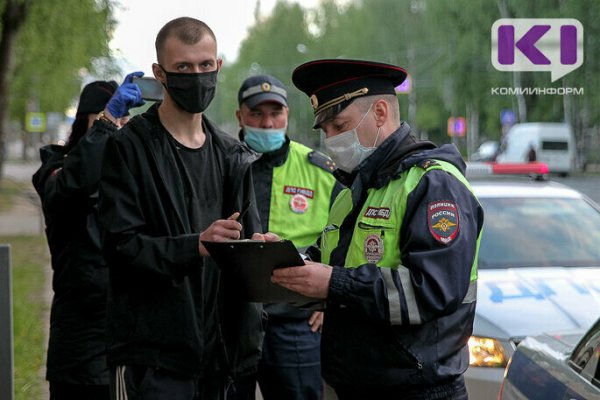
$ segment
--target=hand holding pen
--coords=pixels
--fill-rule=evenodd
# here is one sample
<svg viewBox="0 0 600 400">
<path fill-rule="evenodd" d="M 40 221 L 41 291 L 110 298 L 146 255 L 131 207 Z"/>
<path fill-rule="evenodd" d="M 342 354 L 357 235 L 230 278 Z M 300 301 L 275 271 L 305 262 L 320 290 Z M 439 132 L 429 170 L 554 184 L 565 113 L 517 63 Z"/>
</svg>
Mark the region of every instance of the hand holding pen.
<svg viewBox="0 0 600 400">
<path fill-rule="evenodd" d="M 241 211 L 236 211 L 226 219 L 221 219 L 214 222 L 204 231 L 200 234 L 199 251 L 202 256 L 209 256 L 209 253 L 202 243 L 202 241 L 213 241 L 217 242 L 240 239 L 241 235 L 242 225 L 240 222 L 249 209 L 252 202 L 248 201 L 243 206 Z"/>
</svg>

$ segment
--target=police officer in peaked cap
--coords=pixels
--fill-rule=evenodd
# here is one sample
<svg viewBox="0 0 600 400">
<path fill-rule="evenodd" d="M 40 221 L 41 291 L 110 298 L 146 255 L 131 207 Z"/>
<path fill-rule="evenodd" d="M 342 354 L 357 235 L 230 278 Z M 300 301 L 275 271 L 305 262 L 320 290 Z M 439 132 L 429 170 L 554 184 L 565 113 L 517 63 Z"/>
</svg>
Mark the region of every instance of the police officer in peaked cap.
<svg viewBox="0 0 600 400">
<path fill-rule="evenodd" d="M 310 261 L 302 266 L 278 269 L 273 272 L 272 281 L 289 289 L 324 301 L 325 314 L 321 345 L 323 377 L 341 399 L 386 398 L 435 399 L 467 399 L 463 375 L 469 364 L 467 341 L 472 332 L 476 301 L 477 273 L 477 254 L 483 222 L 483 211 L 464 176 L 465 164 L 456 147 L 450 144 L 440 146 L 414 137 L 408 124 L 400 121 L 399 104 L 394 90 L 406 77 L 406 71 L 398 66 L 365 60 L 323 59 L 308 62 L 297 67 L 292 74 L 293 84 L 309 97 L 315 115 L 314 126 L 323 132 L 325 149 L 338 166 L 335 176 L 347 187 L 336 197 L 318 247 L 309 248 Z"/>
</svg>

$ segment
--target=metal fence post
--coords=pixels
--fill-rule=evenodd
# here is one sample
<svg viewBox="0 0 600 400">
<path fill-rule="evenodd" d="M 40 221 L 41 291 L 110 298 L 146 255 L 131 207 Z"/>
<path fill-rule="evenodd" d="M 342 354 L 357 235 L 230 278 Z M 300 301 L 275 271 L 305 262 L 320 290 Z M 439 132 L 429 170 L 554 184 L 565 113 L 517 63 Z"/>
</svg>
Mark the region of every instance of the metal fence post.
<svg viewBox="0 0 600 400">
<path fill-rule="evenodd" d="M 0 244 L 0 399 L 14 400 L 13 367 L 13 342 L 12 289 L 11 267 L 10 244 Z"/>
</svg>

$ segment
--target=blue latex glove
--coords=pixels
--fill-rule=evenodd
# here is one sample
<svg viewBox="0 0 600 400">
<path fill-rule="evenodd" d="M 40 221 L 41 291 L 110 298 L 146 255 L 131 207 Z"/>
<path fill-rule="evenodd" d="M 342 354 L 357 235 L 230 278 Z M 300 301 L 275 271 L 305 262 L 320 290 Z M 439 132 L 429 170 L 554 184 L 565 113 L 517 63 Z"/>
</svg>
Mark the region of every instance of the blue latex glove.
<svg viewBox="0 0 600 400">
<path fill-rule="evenodd" d="M 126 76 L 122 85 L 118 87 L 106 106 L 109 112 L 116 118 L 120 118 L 128 114 L 130 108 L 141 106 L 145 104 L 145 102 L 142 98 L 142 94 L 140 89 L 136 84 L 132 83 L 132 76 L 141 77 L 145 74 L 141 71 L 137 71 L 131 73 Z"/>
</svg>

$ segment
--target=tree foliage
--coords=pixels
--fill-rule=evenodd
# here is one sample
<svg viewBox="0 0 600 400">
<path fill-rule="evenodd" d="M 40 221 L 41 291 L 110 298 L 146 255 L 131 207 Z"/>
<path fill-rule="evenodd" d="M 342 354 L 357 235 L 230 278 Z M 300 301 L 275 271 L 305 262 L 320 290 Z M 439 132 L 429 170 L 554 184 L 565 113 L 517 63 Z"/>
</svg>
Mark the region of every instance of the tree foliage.
<svg viewBox="0 0 600 400">
<path fill-rule="evenodd" d="M 305 54 L 301 51 L 309 51 L 313 46 L 312 38 L 308 32 L 304 10 L 297 4 L 290 4 L 283 2 L 278 2 L 269 18 L 259 20 L 250 30 L 247 39 L 242 42 L 240 53 L 234 65 L 226 65 L 220 74 L 220 85 L 217 91 L 217 97 L 208 111 L 209 115 L 214 116 L 230 132 L 237 130 L 237 123 L 234 113 L 238 106 L 237 99 L 238 90 L 243 80 L 252 75 L 269 74 L 279 78 L 286 86 L 288 93 L 288 102 L 290 109 L 303 115 L 302 121 L 308 120 L 310 111 L 306 109 L 306 97 L 292 86 L 291 79 L 291 67 L 299 64 L 305 60 Z M 294 132 L 298 130 L 297 134 L 301 141 L 311 142 L 317 136 L 308 127 L 312 125 L 296 125 L 294 119 L 290 123 L 290 131 Z"/>
<path fill-rule="evenodd" d="M 293 69 L 304 61 L 320 58 L 359 58 L 392 63 L 405 67 L 411 75 L 413 90 L 410 95 L 399 95 L 402 117 L 409 122 L 415 131 L 439 143 L 451 140 L 446 133 L 447 119 L 452 116 L 467 116 L 470 149 L 483 139 L 501 139 L 500 111 L 507 109 L 519 114 L 519 108 L 523 108 L 523 121 L 568 121 L 577 131 L 579 149 L 591 148 L 588 143 L 592 142 L 599 146 L 600 102 L 600 61 L 599 28 L 596 22 L 600 17 L 600 9 L 594 0 L 543 0 L 532 2 L 513 0 L 488 0 L 482 1 L 460 0 L 322 0 L 314 9 L 306 9 L 292 3 L 280 0 L 270 16 L 257 21 L 242 44 L 238 60 L 224 68 L 232 111 L 238 105 L 234 94 L 244 78 L 255 73 L 271 73 L 289 85 Z M 554 83 L 550 83 L 550 73 L 523 72 L 516 74 L 494 70 L 491 61 L 491 28 L 496 19 L 505 18 L 576 18 L 584 27 L 584 65 Z M 585 95 L 554 96 L 550 95 L 526 95 L 520 98 L 510 95 L 491 95 L 491 89 L 498 87 L 515 87 L 515 81 L 522 87 L 572 87 L 585 89 Z M 291 86 L 287 89 L 292 95 L 291 124 L 302 132 L 312 125 L 312 115 L 307 98 Z M 218 112 L 214 114 L 219 122 L 233 120 L 233 111 Z"/>
<path fill-rule="evenodd" d="M 109 56 L 109 43 L 110 35 L 115 23 L 112 17 L 112 4 L 107 0 L 37 0 L 32 5 L 15 50 L 16 62 L 11 78 L 11 114 L 14 119 L 22 121 L 28 108 L 35 107 L 44 112 L 52 111 L 64 112 L 78 94 L 81 87 L 83 76 L 82 72 L 95 72 L 94 58 Z"/>
<path fill-rule="evenodd" d="M 58 112 L 63 113 L 79 93 L 83 77 L 82 71 L 98 72 L 94 60 L 100 57 L 110 57 L 109 44 L 110 35 L 115 23 L 112 16 L 114 0 L 0 0 L 0 13 L 2 17 L 2 33 L 0 39 L 0 119 L 0 178 L 5 155 L 5 145 L 9 119 L 22 126 L 27 111 Z"/>
</svg>

